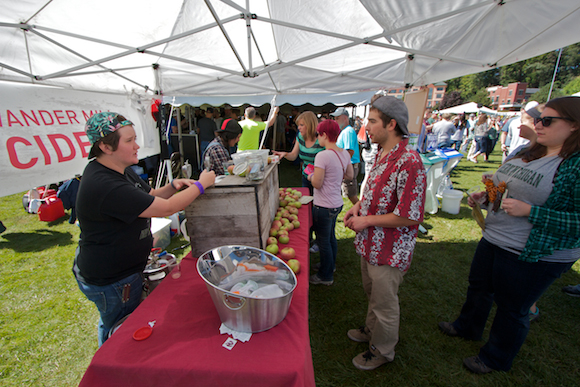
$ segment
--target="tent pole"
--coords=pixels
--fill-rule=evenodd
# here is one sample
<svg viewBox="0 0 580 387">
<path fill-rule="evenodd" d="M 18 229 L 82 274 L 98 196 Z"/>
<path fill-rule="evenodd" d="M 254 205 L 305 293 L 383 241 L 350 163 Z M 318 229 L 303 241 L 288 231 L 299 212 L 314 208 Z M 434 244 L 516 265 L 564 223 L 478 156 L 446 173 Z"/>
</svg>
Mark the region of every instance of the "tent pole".
<svg viewBox="0 0 580 387">
<path fill-rule="evenodd" d="M 551 96 L 555 79 L 559 65 L 563 48 L 561 48 L 559 52 L 559 53 L 555 67 L 553 76 L 549 92 L 546 103 L 548 101 L 549 101 Z"/>
</svg>

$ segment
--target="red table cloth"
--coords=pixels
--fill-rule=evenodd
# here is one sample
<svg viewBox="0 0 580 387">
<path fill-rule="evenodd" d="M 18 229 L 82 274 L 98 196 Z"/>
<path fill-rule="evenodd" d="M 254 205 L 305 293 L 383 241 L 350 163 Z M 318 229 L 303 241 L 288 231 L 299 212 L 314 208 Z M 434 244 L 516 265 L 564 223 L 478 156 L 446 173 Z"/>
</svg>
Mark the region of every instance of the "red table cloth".
<svg viewBox="0 0 580 387">
<path fill-rule="evenodd" d="M 170 274 L 127 319 L 115 333 L 95 354 L 80 384 L 81 387 L 94 386 L 240 386 L 315 386 L 308 325 L 308 300 L 309 246 L 308 231 L 311 224 L 311 204 L 301 207 L 298 215 L 301 227 L 290 232 L 289 246 L 294 248 L 302 267 L 287 316 L 280 324 L 264 332 L 254 333 L 248 342 L 239 342 L 230 350 L 221 346 L 230 336 L 218 333 L 221 321 L 205 285 L 196 268 L 197 259 L 187 255 L 181 262 L 181 278 L 173 279 Z M 149 321 L 156 321 L 151 336 L 143 341 L 133 340 L 133 333 L 140 328 L 147 326 Z M 304 195 L 308 195 L 308 189 L 298 188 Z"/>
</svg>

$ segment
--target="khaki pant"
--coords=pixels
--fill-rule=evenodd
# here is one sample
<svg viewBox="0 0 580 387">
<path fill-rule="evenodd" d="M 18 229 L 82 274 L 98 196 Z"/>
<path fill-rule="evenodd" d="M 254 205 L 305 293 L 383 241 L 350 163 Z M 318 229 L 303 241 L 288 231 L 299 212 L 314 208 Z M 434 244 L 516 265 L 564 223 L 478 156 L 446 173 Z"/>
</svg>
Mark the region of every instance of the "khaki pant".
<svg viewBox="0 0 580 387">
<path fill-rule="evenodd" d="M 366 321 L 366 325 L 369 329 L 371 333 L 371 340 L 370 344 L 375 346 L 381 354 L 387 358 L 387 360 L 392 361 L 395 355 L 395 347 L 399 339 L 399 328 L 400 312 L 398 294 L 399 285 L 403 282 L 403 277 L 405 273 L 388 265 L 374 266 L 368 263 L 365 259 L 361 257 L 361 270 L 363 287 L 369 301 Z"/>
</svg>

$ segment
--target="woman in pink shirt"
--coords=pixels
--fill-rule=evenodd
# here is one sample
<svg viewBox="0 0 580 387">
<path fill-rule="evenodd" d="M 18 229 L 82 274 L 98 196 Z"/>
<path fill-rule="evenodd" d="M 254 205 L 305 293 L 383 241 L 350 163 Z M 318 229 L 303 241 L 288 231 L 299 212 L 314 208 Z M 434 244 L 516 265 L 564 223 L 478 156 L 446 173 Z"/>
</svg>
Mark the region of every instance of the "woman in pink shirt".
<svg viewBox="0 0 580 387">
<path fill-rule="evenodd" d="M 310 284 L 323 284 L 328 286 L 333 284 L 333 275 L 337 254 L 337 242 L 335 234 L 336 219 L 343 206 L 343 201 L 341 191 L 341 184 L 344 178 L 352 179 L 354 173 L 349 152 L 335 145 L 341 130 L 334 120 L 325 120 L 317 126 L 318 143 L 326 149 L 317 154 L 314 161 L 314 171 L 308 175 L 308 179 L 314 188 L 313 211 L 312 209 L 313 225 L 320 254 L 320 268 L 318 272 L 310 277 Z"/>
</svg>

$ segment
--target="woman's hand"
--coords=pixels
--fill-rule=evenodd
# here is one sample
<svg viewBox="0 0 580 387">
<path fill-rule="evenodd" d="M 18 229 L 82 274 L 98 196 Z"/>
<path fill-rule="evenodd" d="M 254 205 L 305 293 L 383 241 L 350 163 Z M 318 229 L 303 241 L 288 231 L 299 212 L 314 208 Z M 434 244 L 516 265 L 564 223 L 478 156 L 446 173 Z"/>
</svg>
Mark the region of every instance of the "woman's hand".
<svg viewBox="0 0 580 387">
<path fill-rule="evenodd" d="M 531 210 L 531 205 L 522 201 L 514 199 L 503 199 L 501 207 L 508 215 L 518 217 L 529 217 Z"/>
<path fill-rule="evenodd" d="M 486 180 L 490 179 L 491 180 L 493 176 L 493 174 L 482 174 L 482 178 L 481 182 L 485 184 Z"/>
<path fill-rule="evenodd" d="M 195 180 L 191 179 L 174 179 L 171 183 L 175 190 L 179 191 L 185 187 L 188 187 L 194 184 Z"/>
<path fill-rule="evenodd" d="M 204 188 L 204 189 L 214 185 L 216 176 L 214 171 L 209 171 L 205 170 L 201 172 L 201 173 L 198 181 L 201 183 Z"/>
<path fill-rule="evenodd" d="M 477 203 L 481 205 L 482 204 L 487 200 L 487 194 L 486 190 L 481 192 L 474 193 L 469 196 L 468 195 L 467 202 L 468 206 L 472 208 L 476 206 L 474 200 L 478 202 Z"/>
<path fill-rule="evenodd" d="M 273 151 L 273 154 L 280 157 L 280 159 L 282 159 L 286 157 L 287 153 L 288 152 L 278 151 Z"/>
</svg>

